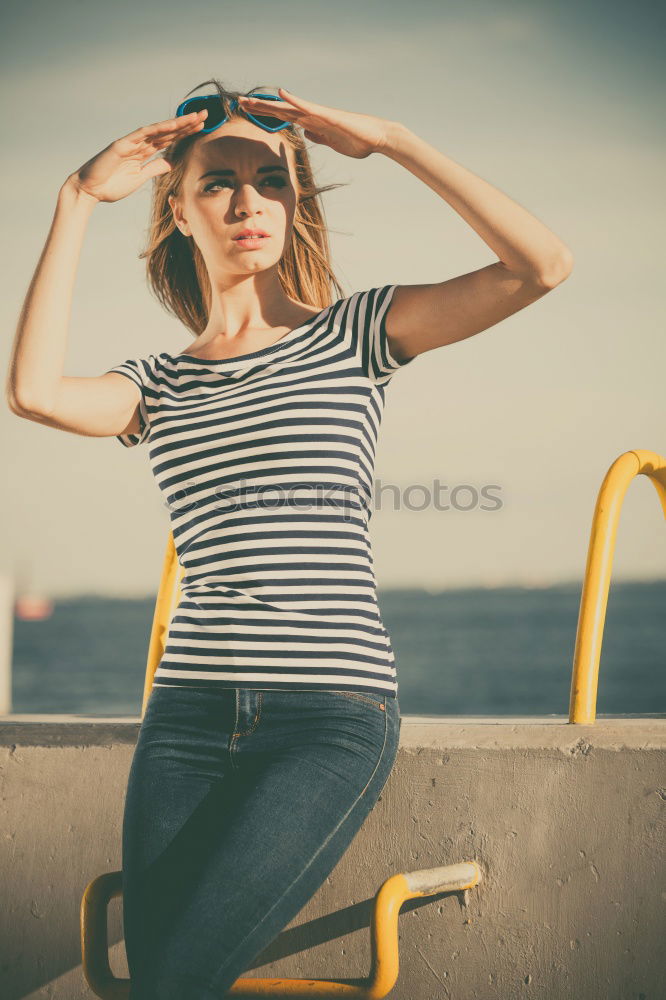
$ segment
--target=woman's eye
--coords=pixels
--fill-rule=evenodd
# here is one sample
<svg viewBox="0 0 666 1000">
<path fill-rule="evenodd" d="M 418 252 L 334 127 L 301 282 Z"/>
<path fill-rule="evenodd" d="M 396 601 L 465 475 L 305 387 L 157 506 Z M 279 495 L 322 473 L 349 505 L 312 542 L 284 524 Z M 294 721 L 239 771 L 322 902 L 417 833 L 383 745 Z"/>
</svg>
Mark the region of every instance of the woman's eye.
<svg viewBox="0 0 666 1000">
<path fill-rule="evenodd" d="M 267 176 L 262 180 L 261 184 L 267 184 L 269 183 L 282 189 L 286 184 L 286 180 L 279 175 Z M 206 191 L 210 191 L 214 188 L 233 184 L 230 180 L 224 179 L 208 184 L 204 189 Z"/>
</svg>

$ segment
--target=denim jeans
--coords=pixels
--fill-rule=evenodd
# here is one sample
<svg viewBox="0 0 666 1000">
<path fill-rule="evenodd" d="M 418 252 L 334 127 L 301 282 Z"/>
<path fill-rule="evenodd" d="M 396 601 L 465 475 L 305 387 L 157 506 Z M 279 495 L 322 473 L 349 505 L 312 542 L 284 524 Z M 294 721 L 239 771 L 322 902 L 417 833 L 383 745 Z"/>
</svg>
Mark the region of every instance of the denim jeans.
<svg viewBox="0 0 666 1000">
<path fill-rule="evenodd" d="M 374 692 L 257 690 L 248 688 L 153 687 L 146 709 L 130 769 L 123 824 L 123 921 L 132 1000 L 218 1000 L 305 905 L 330 874 L 374 806 L 390 774 L 397 755 L 401 720 L 398 698 Z"/>
</svg>

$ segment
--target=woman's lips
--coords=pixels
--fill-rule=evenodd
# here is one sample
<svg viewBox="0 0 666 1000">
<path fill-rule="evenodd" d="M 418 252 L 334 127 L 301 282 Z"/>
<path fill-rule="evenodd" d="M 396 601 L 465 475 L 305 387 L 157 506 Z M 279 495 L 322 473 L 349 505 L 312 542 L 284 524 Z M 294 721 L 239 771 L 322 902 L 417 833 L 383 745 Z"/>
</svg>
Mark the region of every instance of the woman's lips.
<svg viewBox="0 0 666 1000">
<path fill-rule="evenodd" d="M 259 249 L 266 240 L 271 237 L 265 236 L 260 237 L 246 237 L 233 240 L 240 246 L 247 249 Z"/>
</svg>

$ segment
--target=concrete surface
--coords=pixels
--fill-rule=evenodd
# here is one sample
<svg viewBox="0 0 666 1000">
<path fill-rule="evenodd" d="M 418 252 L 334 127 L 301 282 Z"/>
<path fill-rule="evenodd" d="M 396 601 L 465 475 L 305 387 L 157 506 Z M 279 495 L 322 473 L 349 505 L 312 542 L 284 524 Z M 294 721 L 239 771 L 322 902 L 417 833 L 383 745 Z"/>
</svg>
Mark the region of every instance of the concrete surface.
<svg viewBox="0 0 666 1000">
<path fill-rule="evenodd" d="M 400 915 L 400 976 L 392 1000 L 533 1000 L 658 1000 L 666 994 L 664 847 L 663 807 L 666 796 L 666 719 L 600 719 L 592 726 L 568 725 L 564 717 L 480 719 L 403 716 L 399 758 L 378 803 L 337 868 L 295 920 L 255 962 L 248 975 L 346 977 L 367 975 L 369 963 L 368 925 L 372 898 L 383 881 L 393 873 L 475 859 L 483 870 L 483 883 L 466 894 L 441 895 L 405 904 Z M 4 901 L 0 917 L 0 994 L 4 1000 L 79 1000 L 93 996 L 83 978 L 80 963 L 79 908 L 84 888 L 95 875 L 120 869 L 120 836 L 125 787 L 140 720 L 52 716 L 0 717 L 2 855 L 0 861 Z M 119 898 L 109 908 L 110 963 L 118 976 L 127 976 Z"/>
</svg>

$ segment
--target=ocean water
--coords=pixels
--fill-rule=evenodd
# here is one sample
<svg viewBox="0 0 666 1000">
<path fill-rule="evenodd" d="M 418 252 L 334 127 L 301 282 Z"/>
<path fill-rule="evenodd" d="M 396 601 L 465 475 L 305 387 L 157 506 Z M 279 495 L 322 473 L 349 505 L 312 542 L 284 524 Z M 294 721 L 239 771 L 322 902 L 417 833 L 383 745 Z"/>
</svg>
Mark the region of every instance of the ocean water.
<svg viewBox="0 0 666 1000">
<path fill-rule="evenodd" d="M 513 588 L 447 590 L 435 593 L 417 589 L 379 591 L 382 618 L 391 638 L 397 665 L 400 703 L 402 714 L 453 715 L 568 715 L 569 692 L 581 587 L 580 583 L 539 589 Z M 140 716 L 148 645 L 155 599 L 124 600 L 84 596 L 57 600 L 51 618 L 34 622 L 15 620 L 13 656 L 13 713 L 67 713 L 100 716 Z M 598 715 L 666 713 L 666 580 L 646 583 L 613 583 L 609 597 L 599 676 Z"/>
</svg>

